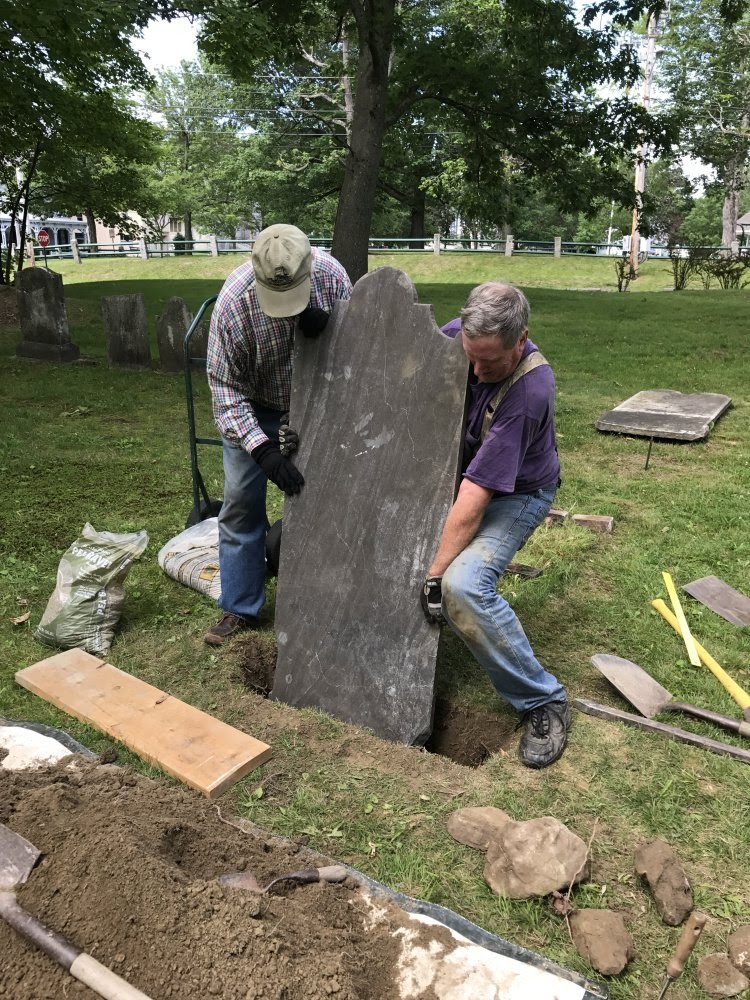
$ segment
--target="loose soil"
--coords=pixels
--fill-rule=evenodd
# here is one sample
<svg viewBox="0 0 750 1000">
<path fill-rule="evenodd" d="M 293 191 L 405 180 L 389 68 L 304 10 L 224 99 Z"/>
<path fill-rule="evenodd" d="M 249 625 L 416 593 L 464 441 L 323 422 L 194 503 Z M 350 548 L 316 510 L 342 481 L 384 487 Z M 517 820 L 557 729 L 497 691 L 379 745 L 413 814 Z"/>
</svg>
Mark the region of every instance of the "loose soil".
<svg viewBox="0 0 750 1000">
<path fill-rule="evenodd" d="M 516 738 L 516 726 L 512 719 L 475 707 L 455 705 L 447 699 L 437 698 L 435 708 L 432 733 L 425 747 L 429 752 L 441 755 L 461 765 L 479 767 L 493 754 L 506 749 Z M 278 648 L 273 640 L 256 633 L 251 633 L 237 642 L 236 646 L 243 682 L 252 691 L 266 697 L 272 688 Z"/>
<path fill-rule="evenodd" d="M 0 772 L 0 821 L 32 842 L 44 855 L 18 894 L 22 906 L 156 1000 L 220 997 L 231 1000 L 392 1000 L 399 995 L 394 981 L 400 946 L 392 933 L 404 921 L 402 912 L 387 902 L 390 924 L 370 924 L 369 909 L 355 882 L 281 887 L 280 893 L 266 896 L 221 886 L 215 880 L 223 873 L 248 870 L 264 885 L 276 875 L 326 863 L 297 845 L 266 837 L 259 829 L 219 814 L 218 807 L 187 789 L 144 777 L 115 765 L 80 762 L 72 769 L 64 763 L 38 772 Z M 0 996 L 15 1000 L 91 1000 L 91 993 L 0 921 L 0 953 L 3 957 Z"/>
</svg>

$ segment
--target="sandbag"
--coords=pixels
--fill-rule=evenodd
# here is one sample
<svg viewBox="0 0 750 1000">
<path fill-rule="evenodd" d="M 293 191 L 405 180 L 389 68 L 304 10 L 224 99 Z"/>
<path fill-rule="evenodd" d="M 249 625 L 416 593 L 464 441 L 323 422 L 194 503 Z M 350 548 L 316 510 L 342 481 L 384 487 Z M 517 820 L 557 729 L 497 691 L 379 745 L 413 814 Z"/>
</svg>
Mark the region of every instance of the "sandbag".
<svg viewBox="0 0 750 1000">
<path fill-rule="evenodd" d="M 165 544 L 157 555 L 158 564 L 170 577 L 189 587 L 218 600 L 221 590 L 218 555 L 218 518 L 212 516 L 184 530 Z"/>
<path fill-rule="evenodd" d="M 64 649 L 81 648 L 94 655 L 105 655 L 110 648 L 125 598 L 124 581 L 134 560 L 142 555 L 149 543 L 146 530 L 130 533 L 98 532 L 87 522 L 78 538 L 64 554 L 58 566 L 56 586 L 35 633 L 35 638 L 47 645 Z"/>
</svg>

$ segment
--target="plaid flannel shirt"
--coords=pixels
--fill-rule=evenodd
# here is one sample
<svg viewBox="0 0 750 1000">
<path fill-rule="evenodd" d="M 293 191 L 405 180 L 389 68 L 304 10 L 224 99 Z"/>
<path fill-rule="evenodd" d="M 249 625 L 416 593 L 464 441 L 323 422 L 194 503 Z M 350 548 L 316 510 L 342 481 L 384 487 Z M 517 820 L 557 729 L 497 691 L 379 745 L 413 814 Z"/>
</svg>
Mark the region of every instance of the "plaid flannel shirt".
<svg viewBox="0 0 750 1000">
<path fill-rule="evenodd" d="M 223 437 L 250 452 L 269 439 L 260 428 L 252 405 L 253 401 L 281 412 L 289 409 L 292 372 L 292 355 L 296 318 L 271 318 L 260 309 L 255 290 L 255 276 L 251 260 L 234 270 L 227 279 L 217 300 L 211 320 L 207 356 L 207 369 L 215 422 Z M 333 257 L 319 249 L 313 249 L 310 304 L 331 313 L 336 299 L 349 299 L 353 288 L 346 272 Z"/>
</svg>

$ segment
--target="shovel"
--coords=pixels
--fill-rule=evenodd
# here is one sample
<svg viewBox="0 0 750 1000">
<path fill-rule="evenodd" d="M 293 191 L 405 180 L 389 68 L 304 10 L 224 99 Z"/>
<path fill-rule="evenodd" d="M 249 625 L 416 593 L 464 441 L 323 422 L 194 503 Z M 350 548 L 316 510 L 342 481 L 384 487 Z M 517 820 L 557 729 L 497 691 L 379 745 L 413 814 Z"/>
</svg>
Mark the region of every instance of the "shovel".
<svg viewBox="0 0 750 1000">
<path fill-rule="evenodd" d="M 666 711 L 679 712 L 714 724 L 750 739 L 750 723 L 733 719 L 696 706 L 675 701 L 671 693 L 650 676 L 644 669 L 629 660 L 613 655 L 599 653 L 591 657 L 591 662 L 602 673 L 627 701 L 635 707 L 641 714 L 650 719 L 659 712 Z"/>
<path fill-rule="evenodd" d="M 308 884 L 320 882 L 335 883 L 344 881 L 350 874 L 348 869 L 342 865 L 332 865 L 319 868 L 306 869 L 285 874 L 275 877 L 264 887 L 260 885 L 256 877 L 250 872 L 243 872 L 229 873 L 219 876 L 218 881 L 220 885 L 232 888 L 244 889 L 264 895 L 268 894 L 270 889 L 278 883 L 286 881 L 292 881 L 298 884 Z"/>
<path fill-rule="evenodd" d="M 40 851 L 22 837 L 0 823 L 0 915 L 11 927 L 38 947 L 73 976 L 106 1000 L 150 1000 L 146 995 L 131 985 L 21 907 L 16 900 L 15 889 L 26 881 L 40 855 Z"/>
</svg>

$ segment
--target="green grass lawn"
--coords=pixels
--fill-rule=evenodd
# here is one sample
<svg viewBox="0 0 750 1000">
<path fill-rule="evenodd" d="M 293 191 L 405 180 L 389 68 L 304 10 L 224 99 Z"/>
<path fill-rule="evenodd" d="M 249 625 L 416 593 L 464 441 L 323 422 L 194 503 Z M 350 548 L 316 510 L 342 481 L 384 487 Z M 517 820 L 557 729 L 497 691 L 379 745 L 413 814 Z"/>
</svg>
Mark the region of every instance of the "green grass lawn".
<svg viewBox="0 0 750 1000">
<path fill-rule="evenodd" d="M 98 751 L 109 741 L 14 685 L 14 671 L 50 654 L 31 634 L 54 586 L 57 563 L 86 521 L 112 532 L 147 528 L 150 548 L 128 577 L 126 605 L 110 661 L 273 744 L 272 760 L 236 787 L 234 807 L 271 830 L 306 841 L 407 893 L 446 904 L 502 936 L 586 973 L 587 967 L 572 949 L 564 924 L 540 901 L 518 902 L 494 898 L 482 879 L 482 856 L 451 841 L 445 830 L 445 817 L 459 805 L 496 804 L 517 819 L 553 814 L 593 844 L 593 881 L 573 894 L 578 905 L 622 910 L 636 940 L 637 958 L 609 987 L 615 1000 L 656 997 L 676 931 L 663 925 L 633 871 L 633 850 L 640 841 L 660 836 L 675 846 L 693 882 L 697 904 L 711 916 L 697 953 L 725 950 L 727 933 L 750 920 L 750 767 L 579 714 L 561 764 L 539 774 L 520 767 L 512 747 L 475 771 L 414 749 L 391 746 L 321 714 L 268 702 L 242 688 L 238 649 L 213 654 L 200 639 L 217 614 L 212 603 L 163 576 L 155 554 L 183 525 L 191 505 L 184 390 L 181 376 L 117 371 L 105 367 L 100 296 L 142 290 L 151 322 L 171 295 L 181 295 L 193 309 L 215 292 L 238 258 L 172 260 L 63 263 L 72 336 L 90 363 L 56 367 L 15 358 L 18 329 L 0 329 L 2 420 L 0 532 L 0 712 L 63 727 Z M 546 570 L 536 581 L 509 577 L 503 582 L 542 662 L 559 674 L 570 693 L 625 707 L 588 663 L 593 652 L 608 651 L 640 662 L 678 698 L 739 718 L 739 709 L 707 671 L 689 666 L 678 636 L 649 608 L 651 598 L 664 595 L 660 570 L 670 569 L 678 585 L 711 573 L 750 594 L 750 363 L 747 293 L 693 290 L 663 294 L 672 282 L 664 265 L 652 261 L 625 295 L 565 290 L 613 286 L 612 261 L 449 254 L 374 258 L 406 269 L 441 323 L 456 315 L 473 283 L 501 274 L 527 288 L 532 307 L 531 335 L 554 366 L 558 384 L 558 431 L 564 483 L 555 505 L 577 512 L 614 515 L 614 534 L 600 537 L 570 525 L 539 529 L 520 558 Z M 644 440 L 600 435 L 593 429 L 596 415 L 644 387 L 719 392 L 733 396 L 734 406 L 701 445 L 655 444 L 647 472 Z M 697 637 L 734 678 L 750 691 L 750 631 L 735 628 L 686 597 L 684 602 Z M 458 703 L 496 712 L 499 726 L 511 718 L 455 640 L 445 640 L 439 662 L 439 690 Z M 221 495 L 220 449 L 204 448 L 201 463 L 213 494 Z M 703 996 L 691 970 L 669 990 L 674 999 Z M 201 429 L 211 432 L 205 381 L 196 390 Z M 721 740 L 733 740 L 712 726 L 685 721 L 686 727 Z M 21 626 L 10 622 L 24 609 L 32 616 Z M 280 496 L 272 490 L 271 515 L 281 510 Z M 142 766 L 124 750 L 119 758 Z"/>
</svg>

